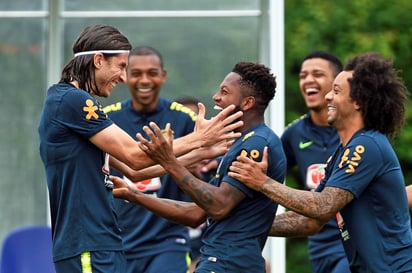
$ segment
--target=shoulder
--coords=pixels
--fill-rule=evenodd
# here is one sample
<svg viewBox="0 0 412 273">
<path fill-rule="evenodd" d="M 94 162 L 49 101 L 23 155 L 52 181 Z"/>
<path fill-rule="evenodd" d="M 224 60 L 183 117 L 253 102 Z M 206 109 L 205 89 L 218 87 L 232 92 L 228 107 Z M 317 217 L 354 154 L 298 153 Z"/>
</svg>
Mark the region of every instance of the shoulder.
<svg viewBox="0 0 412 273">
<path fill-rule="evenodd" d="M 108 113 L 112 113 L 120 111 L 128 108 L 128 103 L 130 100 L 131 99 L 120 102 L 117 102 L 109 105 L 103 108 L 103 110 L 106 114 Z"/>
<path fill-rule="evenodd" d="M 196 122 L 197 114 L 189 108 L 177 102 L 173 101 L 168 101 L 164 99 L 163 100 L 163 101 L 171 113 L 181 116 L 181 117 L 189 119 L 194 122 L 195 120 Z"/>
<path fill-rule="evenodd" d="M 352 138 L 349 143 L 348 146 L 355 146 L 359 145 L 378 148 L 379 147 L 391 146 L 389 139 L 386 136 L 379 132 L 374 130 L 366 130 L 358 132 L 357 132 Z"/>
<path fill-rule="evenodd" d="M 285 128 L 284 133 L 283 131 L 282 136 L 285 135 L 292 135 L 296 133 L 297 132 L 301 132 L 307 128 L 311 126 L 312 122 L 311 121 L 310 115 L 307 113 L 303 115 L 289 123 Z"/>
<path fill-rule="evenodd" d="M 376 164 L 381 163 L 387 158 L 391 158 L 396 155 L 394 155 L 393 149 L 387 137 L 384 135 L 376 131 L 372 130 L 368 131 L 357 132 L 346 146 L 342 156 L 342 158 L 347 158 L 348 161 L 360 160 L 364 161 L 365 160 Z"/>
<path fill-rule="evenodd" d="M 272 148 L 280 147 L 281 143 L 280 139 L 273 130 L 264 124 L 263 124 L 256 126 L 249 131 L 244 134 L 241 138 L 241 140 L 243 143 L 242 145 L 247 147 L 251 147 L 262 148 L 266 146 L 269 146 L 270 150 Z"/>
</svg>

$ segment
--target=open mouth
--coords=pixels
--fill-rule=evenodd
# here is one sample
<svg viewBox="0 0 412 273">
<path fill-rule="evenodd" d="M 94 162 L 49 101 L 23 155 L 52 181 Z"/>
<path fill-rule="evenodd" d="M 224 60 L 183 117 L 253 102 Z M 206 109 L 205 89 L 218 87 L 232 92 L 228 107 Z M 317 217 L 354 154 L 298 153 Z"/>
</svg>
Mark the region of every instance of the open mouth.
<svg viewBox="0 0 412 273">
<path fill-rule="evenodd" d="M 138 91 L 142 93 L 146 93 L 151 91 L 153 89 L 149 88 L 139 88 Z"/>
<path fill-rule="evenodd" d="M 309 88 L 305 90 L 305 91 L 308 96 L 318 94 L 319 92 L 319 90 L 314 88 Z"/>
</svg>

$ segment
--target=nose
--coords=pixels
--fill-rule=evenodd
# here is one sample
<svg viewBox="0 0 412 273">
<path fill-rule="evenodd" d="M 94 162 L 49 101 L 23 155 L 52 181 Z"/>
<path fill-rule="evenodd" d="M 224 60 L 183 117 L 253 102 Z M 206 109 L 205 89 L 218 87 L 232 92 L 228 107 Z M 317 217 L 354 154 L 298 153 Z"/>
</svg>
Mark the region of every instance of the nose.
<svg viewBox="0 0 412 273">
<path fill-rule="evenodd" d="M 327 93 L 326 93 L 325 97 L 326 101 L 331 101 L 332 100 L 333 92 L 332 91 L 334 90 L 331 90 Z"/>
<path fill-rule="evenodd" d="M 120 82 L 125 83 L 127 82 L 127 76 L 126 69 L 123 69 L 120 74 L 120 77 L 119 75 Z"/>
<path fill-rule="evenodd" d="M 215 93 L 212 97 L 212 98 L 215 102 L 219 100 L 218 93 L 219 92 Z"/>
</svg>

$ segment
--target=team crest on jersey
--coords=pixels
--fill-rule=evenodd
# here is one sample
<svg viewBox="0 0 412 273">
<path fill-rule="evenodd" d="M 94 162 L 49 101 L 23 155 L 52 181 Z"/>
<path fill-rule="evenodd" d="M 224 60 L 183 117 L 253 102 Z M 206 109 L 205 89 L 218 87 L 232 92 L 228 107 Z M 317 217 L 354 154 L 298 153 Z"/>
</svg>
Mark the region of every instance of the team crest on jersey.
<svg viewBox="0 0 412 273">
<path fill-rule="evenodd" d="M 87 105 L 83 107 L 83 111 L 86 112 L 86 120 L 89 120 L 93 118 L 98 120 L 99 116 L 96 112 L 99 108 L 99 106 L 94 104 L 93 100 L 89 99 L 87 99 L 85 103 Z"/>
<path fill-rule="evenodd" d="M 365 147 L 362 145 L 357 145 L 352 153 L 349 147 L 345 150 L 341 158 L 340 162 L 338 166 L 341 170 L 341 168 L 346 168 L 345 171 L 347 173 L 354 173 L 359 165 L 360 160 L 362 159 L 361 155 L 365 152 Z"/>
</svg>

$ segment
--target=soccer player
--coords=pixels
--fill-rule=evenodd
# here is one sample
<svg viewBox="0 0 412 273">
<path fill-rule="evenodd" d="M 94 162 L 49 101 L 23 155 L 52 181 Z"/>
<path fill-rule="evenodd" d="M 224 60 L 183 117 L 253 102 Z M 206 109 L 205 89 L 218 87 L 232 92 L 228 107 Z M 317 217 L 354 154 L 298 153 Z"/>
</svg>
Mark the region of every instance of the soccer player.
<svg viewBox="0 0 412 273">
<path fill-rule="evenodd" d="M 85 28 L 73 44 L 74 56 L 63 69 L 60 81 L 48 89 L 43 108 L 38 129 L 40 141 L 40 155 L 45 168 L 49 194 L 53 242 L 53 257 L 57 273 L 93 271 L 100 272 L 125 273 L 125 262 L 121 234 L 113 204 L 112 183 L 108 178 L 108 171 L 105 167 L 105 153 L 137 170 L 155 164 L 142 150 L 135 140 L 113 123 L 104 112 L 96 97 L 108 97 L 117 84 L 125 82 L 128 57 L 131 46 L 127 38 L 115 27 L 107 25 L 94 25 Z M 212 145 L 219 141 L 238 136 L 231 133 L 226 134 L 243 123 L 233 123 L 242 113 L 226 116 L 233 111 L 234 106 L 229 107 L 210 120 L 204 119 L 204 105 L 198 117 L 195 132 L 177 140 L 174 152 L 178 155 L 184 154 L 194 149 Z"/>
<path fill-rule="evenodd" d="M 337 222 L 352 273 L 412 272 L 412 235 L 405 183 L 401 167 L 390 141 L 401 130 L 405 117 L 408 91 L 394 68 L 390 59 L 386 59 L 374 52 L 368 52 L 356 56 L 348 61 L 343 71 L 335 78 L 332 90 L 325 96 L 328 103 L 328 123 L 337 130 L 341 143 L 327 163 L 324 178 L 314 192 L 296 190 L 276 182 L 261 171 L 267 168 L 265 161 L 257 162 L 241 156 L 232 164 L 229 175 L 244 182 L 248 186 L 265 194 L 275 202 L 291 210 L 277 216 L 269 233 L 273 236 L 304 236 L 318 232 L 325 224 L 339 212 Z"/>
<path fill-rule="evenodd" d="M 179 223 L 194 227 L 206 221 L 207 225 L 202 238 L 201 256 L 195 270 L 196 273 L 225 272 L 241 272 L 260 273 L 265 272 L 265 261 L 261 253 L 267 238 L 268 232 L 277 210 L 277 204 L 273 202 L 262 194 L 250 189 L 235 179 L 230 178 L 227 174 L 230 164 L 240 154 L 260 161 L 264 146 L 270 147 L 269 156 L 270 166 L 267 171 L 268 175 L 278 181 L 283 181 L 286 170 L 286 161 L 280 140 L 272 130 L 264 124 L 264 111 L 275 94 L 276 82 L 274 77 L 265 65 L 248 62 L 239 62 L 223 80 L 218 91 L 213 97 L 215 104 L 215 108 L 222 109 L 228 105 L 233 104 L 244 113 L 242 119 L 244 125 L 237 130 L 243 135 L 235 141 L 221 161 L 214 178 L 207 182 L 195 177 L 177 161 L 171 150 L 172 146 L 171 133 L 167 132 L 166 139 L 154 123 L 144 129 L 151 141 L 138 135 L 142 149 L 158 162 L 172 175 L 179 185 L 191 198 L 195 202 L 184 202 L 168 199 L 152 198 L 137 191 L 118 178 L 113 177 L 115 188 L 114 195 L 141 205 L 166 218 Z"/>
</svg>

